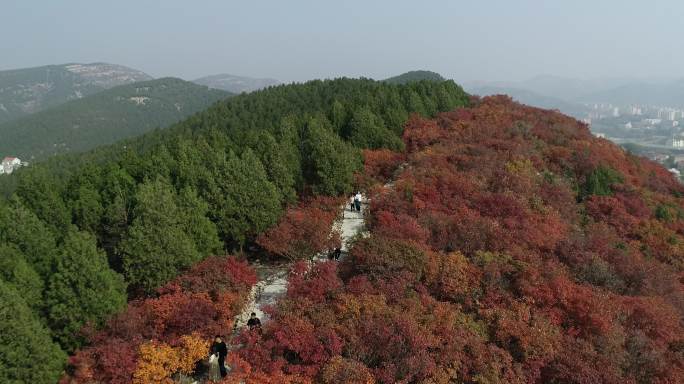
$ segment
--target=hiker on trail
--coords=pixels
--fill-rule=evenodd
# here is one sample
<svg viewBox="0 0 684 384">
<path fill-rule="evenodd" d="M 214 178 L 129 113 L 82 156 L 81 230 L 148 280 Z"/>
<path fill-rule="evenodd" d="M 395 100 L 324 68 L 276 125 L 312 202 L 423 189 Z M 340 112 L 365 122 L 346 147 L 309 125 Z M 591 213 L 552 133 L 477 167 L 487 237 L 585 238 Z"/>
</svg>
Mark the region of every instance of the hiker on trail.
<svg viewBox="0 0 684 384">
<path fill-rule="evenodd" d="M 354 194 L 352 194 L 350 198 L 350 211 L 355 211 L 355 206 L 356 198 Z"/>
<path fill-rule="evenodd" d="M 221 335 L 216 335 L 214 342 L 210 349 L 210 355 L 218 355 L 218 361 L 220 372 L 221 377 L 225 377 L 227 375 L 227 371 L 225 365 L 225 361 L 227 354 L 227 348 L 226 344 L 222 340 Z"/>
<path fill-rule="evenodd" d="M 340 247 L 336 247 L 333 253 L 334 260 L 338 261 L 341 255 L 341 249 Z"/>
<path fill-rule="evenodd" d="M 260 319 L 256 316 L 256 313 L 252 312 L 248 321 L 247 324 L 250 330 L 256 329 L 259 330 L 261 329 L 261 323 Z"/>
<path fill-rule="evenodd" d="M 362 196 L 360 192 L 356 192 L 358 193 L 354 196 L 354 204 L 357 211 L 360 212 L 361 210 L 361 200 Z"/>
</svg>

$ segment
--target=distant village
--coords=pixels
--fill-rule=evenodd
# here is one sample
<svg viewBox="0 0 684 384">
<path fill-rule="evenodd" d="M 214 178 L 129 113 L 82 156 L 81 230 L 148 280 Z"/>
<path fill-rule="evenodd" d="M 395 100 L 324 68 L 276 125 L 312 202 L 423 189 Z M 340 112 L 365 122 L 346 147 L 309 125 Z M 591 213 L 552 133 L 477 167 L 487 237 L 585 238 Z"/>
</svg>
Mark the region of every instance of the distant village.
<svg viewBox="0 0 684 384">
<path fill-rule="evenodd" d="M 19 167 L 28 165 L 28 162 L 22 162 L 19 158 L 13 157 L 4 157 L 0 166 L 0 175 L 6 174 L 10 174 Z"/>
</svg>

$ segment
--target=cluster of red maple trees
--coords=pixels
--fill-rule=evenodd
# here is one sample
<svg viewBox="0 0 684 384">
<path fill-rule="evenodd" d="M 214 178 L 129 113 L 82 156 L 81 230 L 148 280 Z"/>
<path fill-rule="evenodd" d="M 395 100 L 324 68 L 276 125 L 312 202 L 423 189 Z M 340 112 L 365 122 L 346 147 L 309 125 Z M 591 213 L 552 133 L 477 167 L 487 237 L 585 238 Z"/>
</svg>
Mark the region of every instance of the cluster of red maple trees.
<svg viewBox="0 0 684 384">
<path fill-rule="evenodd" d="M 606 140 L 594 138 L 585 125 L 558 113 L 519 105 L 502 96 L 481 99 L 475 107 L 446 113 L 431 121 L 415 117 L 408 122 L 404 135 L 407 152 L 399 155 L 385 150 L 366 152 L 364 183 L 374 178 L 379 181 L 371 192 L 370 237 L 358 240 L 342 263 L 319 263 L 307 273 L 304 265 L 293 270 L 287 296 L 280 301 L 263 333 L 244 332 L 239 341 L 245 347 L 234 352 L 235 374 L 247 382 L 398 383 L 500 382 L 513 383 L 675 383 L 684 381 L 684 294 L 682 282 L 684 263 L 684 189 L 658 164 L 634 157 Z M 398 170 L 391 185 L 381 185 Z"/>
<path fill-rule="evenodd" d="M 178 372 L 192 373 L 196 362 L 208 355 L 209 343 L 216 334 L 225 335 L 232 330 L 234 317 L 242 308 L 248 293 L 257 280 L 256 274 L 246 261 L 240 261 L 232 257 L 209 257 L 181 276 L 159 289 L 156 296 L 130 302 L 126 310 L 109 321 L 105 328 L 87 335 L 91 345 L 78 351 L 70 358 L 68 374 L 63 378 L 62 383 L 109 383 L 114 384 L 170 382 L 171 375 Z"/>
</svg>

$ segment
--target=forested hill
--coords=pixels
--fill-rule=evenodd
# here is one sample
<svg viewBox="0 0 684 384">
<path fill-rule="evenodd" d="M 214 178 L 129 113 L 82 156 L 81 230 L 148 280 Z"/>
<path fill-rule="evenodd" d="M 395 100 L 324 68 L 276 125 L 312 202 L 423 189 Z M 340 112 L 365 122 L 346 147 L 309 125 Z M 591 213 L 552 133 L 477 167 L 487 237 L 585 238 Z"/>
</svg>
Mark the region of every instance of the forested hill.
<svg viewBox="0 0 684 384">
<path fill-rule="evenodd" d="M 0 356 L 12 356 L 9 361 L 0 361 L 0 382 L 55 383 L 65 364 L 64 351 L 71 352 L 88 342 L 87 333 L 78 332 L 86 324 L 97 327 L 123 308 L 127 297 L 144 297 L 206 257 L 242 247 L 276 223 L 286 207 L 300 196 L 337 195 L 352 192 L 355 172 L 362 169 L 361 148 L 404 150 L 402 136 L 405 123 L 412 113 L 428 116 L 469 104 L 470 98 L 454 82 L 415 82 L 402 86 L 369 80 L 338 79 L 275 87 L 226 99 L 172 127 L 80 155 L 60 156 L 20 169 L 12 175 L 18 184 L 13 197 L 0 202 L 0 262 L 0 313 L 17 313 L 16 321 L 0 323 Z M 113 366 L 127 383 L 130 355 L 119 355 Z M 123 353 L 121 341 L 109 340 L 107 346 Z M 111 376 L 100 366 L 101 382 L 113 382 Z M 55 171 L 68 158 L 68 173 Z M 194 320 L 177 326 L 194 326 Z M 203 322 L 212 320 L 198 312 Z M 35 361 L 40 361 L 41 369 L 35 369 Z"/>
<path fill-rule="evenodd" d="M 391 77 L 384 80 L 385 82 L 393 84 L 405 84 L 410 82 L 426 80 L 435 81 L 445 81 L 445 78 L 438 73 L 430 71 L 422 70 L 415 71 L 410 71 L 397 76 Z"/>
<path fill-rule="evenodd" d="M 403 151 L 363 150 L 364 165 L 354 180 L 371 198 L 364 210 L 367 234 L 355 240 L 342 260 L 309 263 L 308 257 L 329 247 L 330 226 L 338 213 L 339 201 L 318 197 L 291 207 L 279 222 L 256 240 L 276 257 L 301 260 L 292 267 L 286 293 L 277 300 L 261 330 L 242 329 L 231 342 L 229 382 L 298 384 L 531 383 L 684 383 L 684 197 L 684 187 L 661 165 L 632 155 L 610 142 L 592 136 L 587 126 L 557 112 L 528 107 L 500 96 L 479 99 L 430 119 L 414 115 L 403 127 Z M 205 259 L 146 299 L 130 302 L 125 310 L 88 338 L 90 345 L 73 354 L 65 382 L 72 384 L 145 382 L 192 371 L 194 362 L 206 356 L 207 342 L 220 330 L 229 329 L 256 277 L 253 269 L 232 257 Z M 286 155 L 260 164 L 291 164 L 297 145 L 285 144 L 279 152 L 255 148 L 225 160 L 201 161 L 208 166 L 193 168 L 199 153 L 168 146 L 151 161 L 136 161 L 143 174 L 172 176 L 140 183 L 141 176 L 120 177 L 118 185 L 137 184 L 132 220 L 119 247 L 129 283 L 170 267 L 131 269 L 131 263 L 158 263 L 157 258 L 141 259 L 141 249 L 165 256 L 164 260 L 182 260 L 166 243 L 192 250 L 192 241 L 211 228 L 201 217 L 203 199 L 221 216 L 210 216 L 219 230 L 235 227 L 244 218 L 247 228 L 264 218 L 265 180 L 287 181 L 253 166 L 277 152 Z M 322 130 L 320 114 L 303 120 L 304 124 L 281 125 L 279 136 L 299 126 L 300 158 L 307 192 L 345 178 L 355 149 L 335 141 L 331 122 Z M 126 195 L 114 187 L 98 188 L 97 177 L 84 174 L 73 182 L 81 187 L 79 203 L 67 202 L 81 218 L 95 206 L 92 196 Z M 189 189 L 176 196 L 177 184 L 218 191 L 198 198 Z M 186 229 L 199 225 L 202 229 L 172 243 Z M 123 160 L 115 175 L 136 170 Z M 211 143 L 228 139 L 215 131 Z M 10 304 L 20 302 L 6 289 Z M 70 255 L 75 240 L 67 237 Z M 35 330 L 36 340 L 46 336 Z M 154 236 L 158 246 L 145 238 Z"/>
<path fill-rule="evenodd" d="M 73 100 L 77 99 L 117 86 L 135 82 L 151 80 L 150 76 L 140 71 L 119 65 L 104 63 L 97 63 L 85 64 L 72 63 L 60 65 L 53 65 L 0 71 L 0 124 L 18 118 Z"/>
<path fill-rule="evenodd" d="M 265 132 L 276 137 L 283 127 L 312 116 L 323 114 L 336 133 L 346 140 L 352 140 L 356 146 L 383 147 L 395 148 L 403 145 L 397 136 L 403 129 L 402 125 L 412 111 L 426 116 L 448 109 L 450 105 L 459 105 L 467 102 L 468 97 L 461 87 L 450 81 L 435 84 L 420 82 L 406 86 L 391 85 L 366 79 L 339 79 L 323 81 L 316 80 L 301 84 L 282 85 L 249 94 L 232 97 L 211 107 L 199 114 L 163 130 L 156 130 L 136 138 L 125 140 L 80 154 L 56 156 L 40 165 L 50 173 L 61 176 L 87 163 L 101 163 L 121 158 L 125 154 L 146 152 L 164 142 L 168 143 L 195 136 L 195 132 L 204 136 L 222 131 L 235 139 L 230 142 L 232 150 L 241 151 L 241 146 L 233 143 L 248 138 L 252 143 Z M 16 177 L 0 178 L 0 189 L 5 194 L 14 189 Z M 369 128 L 362 131 L 359 127 L 362 117 Z"/>
<path fill-rule="evenodd" d="M 174 78 L 163 78 L 154 80 L 119 86 L 105 91 L 60 105 L 29 116 L 0 125 L 0 154 L 14 156 L 27 160 L 41 159 L 56 154 L 70 152 L 80 152 L 123 139 L 141 134 L 156 128 L 166 127 L 208 107 L 215 102 L 230 95 L 226 92 L 212 89 Z"/>
</svg>

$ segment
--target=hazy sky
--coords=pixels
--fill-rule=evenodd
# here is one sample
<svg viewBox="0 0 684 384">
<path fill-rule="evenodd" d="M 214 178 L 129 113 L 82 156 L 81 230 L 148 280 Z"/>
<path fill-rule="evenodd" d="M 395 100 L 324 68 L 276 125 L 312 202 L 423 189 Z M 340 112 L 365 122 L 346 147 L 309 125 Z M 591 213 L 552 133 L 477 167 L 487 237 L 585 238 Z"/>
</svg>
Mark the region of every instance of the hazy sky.
<svg viewBox="0 0 684 384">
<path fill-rule="evenodd" d="M 130 66 L 156 76 L 175 76 L 187 79 L 218 73 L 277 78 L 283 81 L 342 76 L 383 78 L 412 69 L 430 69 L 457 80 L 521 80 L 541 73 L 573 77 L 629 76 L 645 77 L 654 76 L 680 77 L 684 75 L 684 32 L 681 25 L 684 14 L 684 0 L 643 1 L 621 0 L 491 0 L 415 1 L 281 0 L 277 1 L 141 0 L 0 0 L 0 69 L 5 69 L 71 62 L 103 61 Z"/>
</svg>

